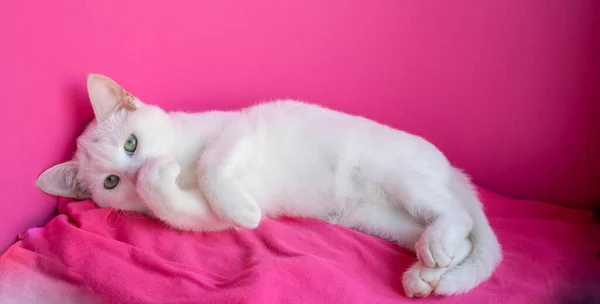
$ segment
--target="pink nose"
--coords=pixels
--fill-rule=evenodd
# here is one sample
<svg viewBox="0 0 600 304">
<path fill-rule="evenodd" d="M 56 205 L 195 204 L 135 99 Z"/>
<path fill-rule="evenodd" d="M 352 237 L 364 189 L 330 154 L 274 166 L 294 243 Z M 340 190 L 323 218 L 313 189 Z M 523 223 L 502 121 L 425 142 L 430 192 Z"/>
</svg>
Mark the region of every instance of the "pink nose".
<svg viewBox="0 0 600 304">
<path fill-rule="evenodd" d="M 132 168 L 126 172 L 126 176 L 131 182 L 135 184 L 137 183 L 137 179 L 139 171 L 137 168 Z"/>
</svg>

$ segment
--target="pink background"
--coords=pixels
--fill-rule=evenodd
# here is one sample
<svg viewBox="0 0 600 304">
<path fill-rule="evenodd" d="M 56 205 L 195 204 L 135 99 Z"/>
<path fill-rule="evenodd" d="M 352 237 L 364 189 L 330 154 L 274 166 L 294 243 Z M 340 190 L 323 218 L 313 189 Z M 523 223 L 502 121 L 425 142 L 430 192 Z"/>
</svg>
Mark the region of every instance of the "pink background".
<svg viewBox="0 0 600 304">
<path fill-rule="evenodd" d="M 0 203 L 0 252 L 26 228 L 45 223 L 55 213 L 56 199 L 43 194 L 33 186 L 36 178 L 45 168 L 71 157 L 75 138 L 92 117 L 85 90 L 85 76 L 92 71 L 110 76 L 142 99 L 172 109 L 198 110 L 244 106 L 260 100 L 284 97 L 303 99 L 364 116 L 422 135 L 440 147 L 456 165 L 465 168 L 480 185 L 511 197 L 539 199 L 579 207 L 591 206 L 600 199 L 600 153 L 599 122 L 600 82 L 600 4 L 595 0 L 395 1 L 307 0 L 294 2 L 271 0 L 243 1 L 178 1 L 176 6 L 163 1 L 59 1 L 6 1 L 0 4 L 0 134 L 3 142 L 0 151 L 0 190 L 4 197 Z"/>
</svg>

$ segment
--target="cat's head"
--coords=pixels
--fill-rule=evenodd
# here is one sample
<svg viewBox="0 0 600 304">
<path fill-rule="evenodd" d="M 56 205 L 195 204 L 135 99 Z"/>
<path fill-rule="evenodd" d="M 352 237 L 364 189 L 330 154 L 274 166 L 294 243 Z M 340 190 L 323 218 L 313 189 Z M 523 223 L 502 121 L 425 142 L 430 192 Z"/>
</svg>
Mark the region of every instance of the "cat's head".
<svg viewBox="0 0 600 304">
<path fill-rule="evenodd" d="M 57 165 L 43 172 L 37 180 L 37 186 L 43 191 L 52 195 L 82 199 L 92 198 L 99 206 L 125 210 L 145 212 L 145 208 L 137 194 L 135 185 L 138 171 L 148 158 L 172 154 L 172 126 L 167 114 L 158 107 L 145 104 L 125 90 L 115 82 L 103 75 L 89 75 L 87 88 L 96 119 L 91 123 L 77 140 L 77 150 L 72 160 Z"/>
</svg>

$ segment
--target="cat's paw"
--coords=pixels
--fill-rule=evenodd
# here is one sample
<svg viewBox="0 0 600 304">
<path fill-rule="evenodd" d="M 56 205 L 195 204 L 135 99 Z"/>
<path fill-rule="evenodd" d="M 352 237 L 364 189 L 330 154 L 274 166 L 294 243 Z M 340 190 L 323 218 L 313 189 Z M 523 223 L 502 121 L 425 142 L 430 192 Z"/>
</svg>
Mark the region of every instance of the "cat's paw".
<svg viewBox="0 0 600 304">
<path fill-rule="evenodd" d="M 444 268 L 449 266 L 454 259 L 459 246 L 463 243 L 463 240 L 454 237 L 445 230 L 438 227 L 429 226 L 421 236 L 420 240 L 415 244 L 415 249 L 418 259 L 426 266 L 431 268 L 440 267 Z"/>
<path fill-rule="evenodd" d="M 262 211 L 260 206 L 255 198 L 247 192 L 245 188 L 228 172 L 224 170 L 207 170 L 202 181 L 202 187 L 214 212 L 222 219 L 230 222 L 235 226 L 241 228 L 257 228 L 262 218 Z M 229 166 L 229 171 L 232 171 L 233 166 Z"/>
<path fill-rule="evenodd" d="M 425 297 L 433 293 L 438 294 L 452 294 L 454 290 L 459 290 L 462 280 L 456 280 L 451 271 L 453 269 L 466 260 L 471 253 L 473 248 L 472 242 L 467 237 L 457 241 L 455 256 L 447 267 L 427 267 L 422 260 L 418 261 L 409 268 L 404 274 L 402 280 L 405 292 L 408 297 Z"/>
<path fill-rule="evenodd" d="M 152 158 L 146 161 L 146 163 L 139 169 L 137 182 L 139 186 L 146 188 L 157 188 L 166 187 L 174 183 L 179 174 L 181 169 L 178 163 L 173 158 L 164 156 L 162 157 Z"/>
<path fill-rule="evenodd" d="M 426 297 L 433 293 L 443 275 L 449 268 L 430 268 L 425 266 L 421 261 L 418 261 L 410 267 L 403 275 L 402 281 L 405 293 L 407 297 Z"/>
<path fill-rule="evenodd" d="M 258 227 L 259 224 L 262 218 L 262 213 L 260 208 L 257 203 L 251 203 L 247 202 L 249 203 L 240 204 L 232 210 L 228 211 L 228 216 L 235 224 L 237 226 L 250 229 Z"/>
<path fill-rule="evenodd" d="M 216 214 L 223 219 L 231 221 L 235 226 L 243 228 L 256 228 L 259 224 L 262 218 L 262 211 L 257 201 L 242 189 L 230 182 L 223 186 L 223 185 L 216 187 L 208 187 L 206 188 L 211 207 Z"/>
</svg>

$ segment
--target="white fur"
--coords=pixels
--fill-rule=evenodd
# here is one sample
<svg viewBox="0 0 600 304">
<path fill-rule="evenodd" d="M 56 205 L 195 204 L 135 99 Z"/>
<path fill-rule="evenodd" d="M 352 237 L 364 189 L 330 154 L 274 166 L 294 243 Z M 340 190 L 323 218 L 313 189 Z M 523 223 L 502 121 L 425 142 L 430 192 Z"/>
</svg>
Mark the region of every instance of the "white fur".
<svg viewBox="0 0 600 304">
<path fill-rule="evenodd" d="M 362 118 L 295 101 L 277 101 L 258 105 L 234 112 L 168 113 L 134 98 L 109 79 L 99 75 L 90 75 L 88 88 L 97 118 L 78 139 L 77 151 L 72 161 L 53 167 L 40 176 L 38 183 L 41 189 L 51 194 L 81 198 L 89 196 L 100 206 L 149 213 L 172 227 L 184 230 L 211 231 L 234 227 L 257 228 L 262 217 L 295 216 L 319 219 L 352 228 L 395 241 L 405 247 L 416 251 L 419 261 L 404 274 L 403 282 L 407 296 L 448 295 L 466 292 L 488 278 L 501 258 L 500 247 L 467 176 L 451 165 L 440 151 L 424 139 Z M 138 148 L 131 156 L 123 150 L 123 144 L 132 133 L 138 138 Z M 116 188 L 107 191 L 102 184 L 109 174 L 119 175 L 120 181 Z"/>
</svg>

